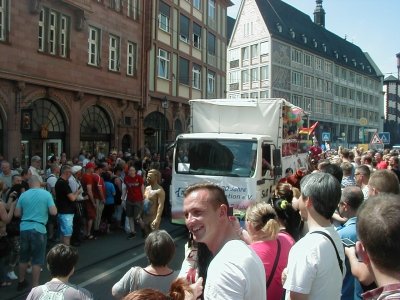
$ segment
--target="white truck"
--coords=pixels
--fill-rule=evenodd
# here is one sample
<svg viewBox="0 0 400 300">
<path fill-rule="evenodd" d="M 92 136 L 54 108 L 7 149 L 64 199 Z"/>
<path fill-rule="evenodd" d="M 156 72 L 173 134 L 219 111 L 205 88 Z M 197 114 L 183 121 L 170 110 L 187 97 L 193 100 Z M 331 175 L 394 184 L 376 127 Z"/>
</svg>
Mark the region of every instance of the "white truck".
<svg viewBox="0 0 400 300">
<path fill-rule="evenodd" d="M 184 219 L 183 214 L 183 193 L 188 186 L 200 182 L 213 182 L 223 188 L 230 204 L 236 212 L 245 210 L 252 201 L 268 201 L 271 195 L 272 187 L 280 178 L 284 169 L 292 168 L 294 172 L 298 169 L 307 167 L 307 147 L 299 143 L 297 131 L 302 124 L 303 111 L 299 108 L 282 99 L 269 98 L 271 99 L 232 99 L 190 100 L 191 114 L 190 133 L 177 135 L 174 149 L 170 195 L 172 222 L 182 224 Z"/>
</svg>

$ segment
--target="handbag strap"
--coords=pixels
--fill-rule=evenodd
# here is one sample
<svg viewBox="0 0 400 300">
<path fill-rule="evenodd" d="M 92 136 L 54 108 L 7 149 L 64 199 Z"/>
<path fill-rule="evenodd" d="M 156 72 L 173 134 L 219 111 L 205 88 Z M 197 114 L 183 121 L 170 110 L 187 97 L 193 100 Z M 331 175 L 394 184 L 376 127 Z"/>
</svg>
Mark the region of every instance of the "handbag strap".
<svg viewBox="0 0 400 300">
<path fill-rule="evenodd" d="M 323 235 L 329 239 L 333 246 L 335 250 L 337 258 L 342 275 L 343 273 L 343 262 L 340 257 L 336 246 L 333 240 L 330 236 L 330 235 L 325 232 L 321 231 L 314 231 L 310 233 L 318 233 Z"/>
<path fill-rule="evenodd" d="M 272 281 L 274 274 L 276 270 L 280 255 L 281 249 L 281 245 L 278 237 L 277 239 L 277 253 L 272 270 L 267 282 L 267 288 L 269 287 Z"/>
</svg>

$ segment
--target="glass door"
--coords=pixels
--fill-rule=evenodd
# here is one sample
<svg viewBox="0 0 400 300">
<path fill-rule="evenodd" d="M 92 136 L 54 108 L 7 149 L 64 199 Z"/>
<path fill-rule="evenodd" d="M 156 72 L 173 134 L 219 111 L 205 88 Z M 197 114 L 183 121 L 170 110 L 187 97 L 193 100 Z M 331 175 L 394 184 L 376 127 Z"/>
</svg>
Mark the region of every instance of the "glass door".
<svg viewBox="0 0 400 300">
<path fill-rule="evenodd" d="M 47 161 L 47 157 L 57 155 L 55 156 L 60 157 L 62 149 L 62 143 L 61 139 L 48 139 L 50 140 L 45 140 L 43 143 L 43 154 L 42 161 L 45 165 Z"/>
</svg>

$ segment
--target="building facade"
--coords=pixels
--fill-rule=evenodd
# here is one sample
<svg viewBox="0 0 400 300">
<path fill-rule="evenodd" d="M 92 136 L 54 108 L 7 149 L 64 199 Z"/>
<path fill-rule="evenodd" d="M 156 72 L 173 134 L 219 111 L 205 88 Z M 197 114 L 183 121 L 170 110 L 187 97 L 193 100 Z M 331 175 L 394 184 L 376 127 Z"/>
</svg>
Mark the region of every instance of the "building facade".
<svg viewBox="0 0 400 300">
<path fill-rule="evenodd" d="M 321 140 L 322 133 L 329 132 L 330 142 L 349 146 L 360 143 L 368 143 L 373 131 L 383 131 L 383 120 L 382 74 L 368 55 L 355 45 L 339 37 L 325 28 L 325 13 L 322 7 L 322 1 L 318 0 L 313 22 L 309 16 L 280 0 L 243 0 L 239 12 L 232 37 L 228 49 L 227 78 L 227 98 L 283 98 L 304 109 L 311 123 L 319 120 L 319 125 L 316 131 L 318 140 Z"/>
<path fill-rule="evenodd" d="M 384 93 L 384 101 L 385 105 L 384 114 L 385 123 L 384 124 L 384 131 L 389 132 L 392 145 L 396 144 L 400 144 L 400 83 L 399 79 L 391 75 L 384 79 L 384 85 L 383 89 Z"/>
<path fill-rule="evenodd" d="M 148 79 L 148 100 L 146 106 L 147 114 L 144 119 L 144 126 L 146 131 L 145 142 L 152 151 L 164 153 L 166 145 L 172 142 L 179 133 L 188 131 L 190 121 L 188 100 L 192 99 L 209 98 L 226 98 L 226 67 L 227 31 L 226 27 L 227 9 L 232 3 L 226 0 L 153 0 L 152 15 L 153 24 L 151 32 L 151 48 L 149 52 Z"/>
<path fill-rule="evenodd" d="M 165 152 L 166 144 L 174 139 L 177 134 L 188 130 L 189 118 L 188 99 L 225 97 L 226 55 L 226 11 L 231 2 L 227 0 L 164 0 L 24 0 L 18 1 L 0 0 L 0 152 L 10 160 L 15 157 L 20 158 L 23 165 L 27 165 L 29 157 L 39 154 L 44 160 L 51 155 L 66 152 L 68 157 L 76 156 L 83 149 L 91 153 L 107 155 L 111 149 L 136 152 L 146 144 L 152 152 Z"/>
<path fill-rule="evenodd" d="M 131 150 L 140 143 L 140 114 L 143 110 L 144 100 L 142 86 L 147 79 L 142 76 L 142 66 L 138 57 L 142 56 L 143 28 L 142 12 L 147 1 L 111 1 L 67 0 L 60 1 L 44 0 L 24 0 L 18 1 L 2 0 L 0 10 L 0 110 L 1 141 L 0 150 L 10 161 L 12 157 L 22 158 L 22 165 L 27 165 L 29 157 L 33 155 L 40 155 L 44 162 L 47 156 L 66 152 L 68 156 L 77 155 L 82 148 L 92 153 L 107 153 L 112 148 Z"/>
</svg>

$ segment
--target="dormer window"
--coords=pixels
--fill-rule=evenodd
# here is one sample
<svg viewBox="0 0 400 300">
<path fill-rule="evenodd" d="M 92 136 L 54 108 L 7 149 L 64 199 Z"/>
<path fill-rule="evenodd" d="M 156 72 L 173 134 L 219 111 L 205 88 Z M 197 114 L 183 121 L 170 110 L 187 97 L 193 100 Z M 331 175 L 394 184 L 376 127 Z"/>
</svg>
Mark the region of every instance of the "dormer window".
<svg viewBox="0 0 400 300">
<path fill-rule="evenodd" d="M 363 63 L 361 61 L 360 65 L 362 69 L 363 71 L 365 67 Z"/>
<path fill-rule="evenodd" d="M 282 32 L 282 25 L 278 22 L 276 25 L 279 32 Z"/>
<path fill-rule="evenodd" d="M 318 44 L 316 40 L 317 39 L 313 39 L 313 43 L 315 48 L 319 47 L 318 46 Z"/>
<path fill-rule="evenodd" d="M 325 52 L 327 52 L 327 48 L 326 44 L 323 43 L 322 45 L 324 53 Z"/>
<path fill-rule="evenodd" d="M 293 39 L 294 39 L 296 35 L 293 29 L 291 27 L 290 32 L 290 34 Z"/>
<path fill-rule="evenodd" d="M 305 34 L 302 35 L 303 41 L 306 45 L 307 41 L 307 38 Z"/>
<path fill-rule="evenodd" d="M 353 57 L 352 62 L 355 68 L 357 65 L 357 63 L 355 59 Z"/>
<path fill-rule="evenodd" d="M 343 55 L 343 58 L 346 63 L 348 62 L 348 59 L 346 55 Z"/>
<path fill-rule="evenodd" d="M 367 66 L 368 71 L 371 73 L 371 66 Z"/>
<path fill-rule="evenodd" d="M 334 53 L 336 59 L 340 58 L 339 57 L 339 55 L 338 51 L 335 50 Z"/>
</svg>

